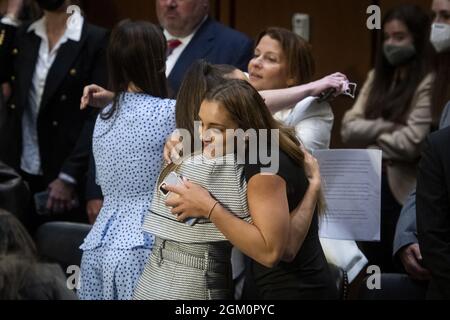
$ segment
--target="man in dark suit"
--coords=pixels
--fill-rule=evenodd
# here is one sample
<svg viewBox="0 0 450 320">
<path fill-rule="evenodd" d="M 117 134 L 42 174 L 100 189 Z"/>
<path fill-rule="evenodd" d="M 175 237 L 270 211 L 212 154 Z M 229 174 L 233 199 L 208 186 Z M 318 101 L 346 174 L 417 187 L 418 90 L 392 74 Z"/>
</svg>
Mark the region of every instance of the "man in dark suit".
<svg viewBox="0 0 450 320">
<path fill-rule="evenodd" d="M 405 270 L 414 280 L 427 281 L 430 279 L 430 272 L 422 266 L 422 256 L 417 237 L 416 210 L 416 190 L 414 190 L 408 198 L 402 210 L 397 226 L 393 245 L 394 253 L 393 251 L 394 258 L 400 262 Z M 450 127 L 450 101 L 443 111 L 439 128 L 442 129 Z"/>
<path fill-rule="evenodd" d="M 68 215 L 51 217 L 58 219 L 83 220 L 84 205 L 74 213 L 76 203 L 82 199 L 95 116 L 93 110 L 79 111 L 79 103 L 84 86 L 93 83 L 106 84 L 106 67 L 104 51 L 107 45 L 107 31 L 86 23 L 80 15 L 75 25 L 68 23 L 67 7 L 72 3 L 67 0 L 36 0 L 44 11 L 44 17 L 32 23 L 19 24 L 17 20 L 17 13 L 12 10 L 0 22 L 0 34 L 4 35 L 0 48 L 1 66 L 0 73 L 0 83 L 9 82 L 13 90 L 12 95 L 7 104 L 6 113 L 7 120 L 1 132 L 9 138 L 3 139 L 0 148 L 0 157 L 14 168 L 18 169 L 29 184 L 33 194 L 49 190 L 47 205 L 49 212 Z M 33 214 L 27 224 L 31 230 L 35 228 L 44 220 Z M 16 4 L 19 0 L 9 1 Z"/>
<path fill-rule="evenodd" d="M 169 84 L 174 93 L 178 92 L 180 86 L 185 73 L 195 60 L 203 59 L 214 64 L 226 64 L 233 65 L 242 70 L 246 71 L 248 63 L 252 56 L 253 52 L 253 43 L 248 37 L 241 33 L 227 27 L 208 17 L 209 9 L 209 0 L 156 0 L 156 11 L 160 25 L 163 27 L 165 36 L 168 41 L 169 53 L 167 60 L 167 75 L 169 80 Z"/>
<path fill-rule="evenodd" d="M 168 43 L 168 54 L 166 63 L 167 67 L 166 72 L 168 79 L 172 97 L 176 96 L 185 73 L 194 62 L 200 59 L 216 64 L 226 64 L 233 65 L 245 72 L 253 53 L 253 41 L 243 34 L 219 23 L 208 16 L 209 10 L 209 0 L 156 0 L 156 10 L 159 22 L 162 27 Z M 102 197 L 101 190 L 95 183 L 94 175 L 95 167 L 93 159 L 91 161 L 90 174 L 87 185 L 87 211 L 92 223 L 102 207 Z"/>
<path fill-rule="evenodd" d="M 428 292 L 428 298 L 433 299 L 450 299 L 450 147 L 450 128 L 446 128 L 431 135 L 427 140 L 419 167 L 417 187 L 417 217 L 418 237 L 423 259 L 423 265 L 431 272 L 431 280 Z"/>
</svg>

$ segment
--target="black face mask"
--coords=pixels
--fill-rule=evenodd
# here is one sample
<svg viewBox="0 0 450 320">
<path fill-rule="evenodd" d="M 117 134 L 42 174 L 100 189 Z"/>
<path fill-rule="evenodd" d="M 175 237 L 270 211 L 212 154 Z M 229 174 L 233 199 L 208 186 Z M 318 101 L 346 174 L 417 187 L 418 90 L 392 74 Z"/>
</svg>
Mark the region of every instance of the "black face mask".
<svg viewBox="0 0 450 320">
<path fill-rule="evenodd" d="M 55 11 L 58 9 L 64 4 L 65 0 L 36 0 L 41 9 L 48 11 Z"/>
</svg>

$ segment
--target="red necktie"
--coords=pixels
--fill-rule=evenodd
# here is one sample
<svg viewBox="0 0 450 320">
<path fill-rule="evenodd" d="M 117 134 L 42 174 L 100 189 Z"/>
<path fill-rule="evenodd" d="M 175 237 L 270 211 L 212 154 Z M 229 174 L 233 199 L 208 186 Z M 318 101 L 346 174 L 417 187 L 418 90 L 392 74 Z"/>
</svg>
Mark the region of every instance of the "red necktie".
<svg viewBox="0 0 450 320">
<path fill-rule="evenodd" d="M 167 42 L 167 57 L 171 55 L 175 49 L 181 45 L 183 43 L 179 40 L 177 39 L 173 39 L 168 41 Z"/>
</svg>

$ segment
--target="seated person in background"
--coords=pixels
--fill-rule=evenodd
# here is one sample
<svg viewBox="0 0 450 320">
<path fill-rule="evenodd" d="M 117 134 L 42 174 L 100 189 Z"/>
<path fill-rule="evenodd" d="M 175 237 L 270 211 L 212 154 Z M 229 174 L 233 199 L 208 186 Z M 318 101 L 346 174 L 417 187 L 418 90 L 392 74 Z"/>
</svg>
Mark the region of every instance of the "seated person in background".
<svg viewBox="0 0 450 320">
<path fill-rule="evenodd" d="M 402 205 L 415 185 L 417 163 L 420 156 L 420 148 L 430 130 L 432 120 L 430 111 L 433 80 L 429 65 L 430 61 L 427 54 L 429 47 L 429 18 L 418 6 L 402 5 L 388 12 L 383 21 L 383 33 L 377 51 L 377 59 L 375 69 L 369 73 L 368 77 L 353 108 L 344 116 L 341 134 L 344 141 L 353 147 L 382 149 L 383 153 L 383 161 L 381 203 L 381 242 L 377 243 L 361 242 L 360 246 L 371 264 L 379 266 L 383 272 L 395 272 L 395 267 L 392 260 L 392 245 L 396 226 Z"/>
<path fill-rule="evenodd" d="M 14 212 L 17 218 L 20 219 L 26 214 L 27 206 L 27 202 L 29 198 L 29 190 L 27 186 L 23 180 L 18 173 L 11 168 L 0 162 L 0 208 L 6 210 L 10 212 Z"/>
<path fill-rule="evenodd" d="M 443 129 L 450 126 L 450 101 L 443 111 L 443 108 L 446 102 L 450 100 L 450 41 L 442 40 L 442 37 L 450 38 L 450 0 L 434 0 L 432 4 L 433 19 L 433 29 L 430 37 L 431 41 L 437 52 L 434 68 L 436 73 L 436 77 L 432 97 L 432 106 L 433 128 Z M 394 256 L 400 259 L 403 266 L 406 271 L 413 279 L 420 280 L 429 280 L 429 272 L 421 266 L 421 262 L 422 258 L 417 238 L 416 213 L 416 190 L 414 190 L 406 202 L 401 213 L 397 226 L 394 242 Z M 446 31 L 442 33 L 438 32 L 437 26 L 441 27 Z"/>
<path fill-rule="evenodd" d="M 30 236 L 23 226 L 12 214 L 0 209 L 0 300 L 76 300 L 76 294 L 69 290 L 66 285 L 66 278 L 59 265 L 44 264 L 39 262 L 37 256 L 37 251 L 34 243 Z"/>
<path fill-rule="evenodd" d="M 419 244 L 423 255 L 423 266 L 429 270 L 431 274 L 431 280 L 428 291 L 428 299 L 450 299 L 450 152 L 449 148 L 450 144 L 450 128 L 446 128 L 431 135 L 427 140 L 419 167 L 418 176 L 416 202 L 417 200 L 417 223 Z"/>
<path fill-rule="evenodd" d="M 414 190 L 408 198 L 402 210 L 397 226 L 394 241 L 394 248 L 393 252 L 394 258 L 398 258 L 406 272 L 415 280 L 425 281 L 430 280 L 430 274 L 428 270 L 423 267 L 422 262 L 423 259 L 417 237 L 416 212 L 416 190 Z M 440 130 L 450 126 L 450 101 L 444 110 L 440 124 Z"/>
<path fill-rule="evenodd" d="M 107 31 L 89 24 L 80 15 L 79 28 L 67 23 L 68 16 L 66 12 L 72 1 L 66 0 L 48 1 L 40 0 L 36 1 L 44 12 L 42 18 L 32 22 L 19 23 L 18 18 L 23 1 L 19 0 L 9 0 L 7 15 L 0 20 L 0 33 L 4 34 L 3 43 L 0 47 L 1 66 L 0 71 L 0 83 L 8 81 L 12 89 L 12 94 L 7 103 L 5 124 L 1 129 L 0 135 L 9 138 L 0 140 L 0 157 L 2 161 L 16 169 L 28 183 L 33 194 L 49 191 L 46 203 L 49 215 L 44 217 L 31 210 L 25 225 L 32 232 L 42 223 L 49 220 L 63 220 L 82 221 L 86 220 L 83 206 L 76 205 L 83 202 L 84 180 L 88 165 L 88 159 L 95 116 L 93 110 L 79 111 L 79 101 L 84 86 L 94 81 L 104 84 L 106 76 L 104 53 L 107 39 Z"/>
</svg>

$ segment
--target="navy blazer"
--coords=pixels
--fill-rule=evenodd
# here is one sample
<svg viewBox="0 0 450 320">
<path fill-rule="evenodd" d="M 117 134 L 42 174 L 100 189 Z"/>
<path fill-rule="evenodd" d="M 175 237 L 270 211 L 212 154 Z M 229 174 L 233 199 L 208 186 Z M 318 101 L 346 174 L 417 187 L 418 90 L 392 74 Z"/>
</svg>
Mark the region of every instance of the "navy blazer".
<svg viewBox="0 0 450 320">
<path fill-rule="evenodd" d="M 450 150 L 448 147 L 450 144 L 450 128 L 446 128 L 429 136 L 426 143 L 419 166 L 417 185 L 417 219 L 418 239 L 424 261 L 424 266 L 430 270 L 432 277 L 428 291 L 428 298 L 433 300 L 438 299 L 450 299 Z"/>
<path fill-rule="evenodd" d="M 207 20 L 203 23 L 179 58 L 168 78 L 170 87 L 174 95 L 177 93 L 181 85 L 184 75 L 191 65 L 196 61 L 202 59 L 214 64 L 227 64 L 232 65 L 246 72 L 248 64 L 253 54 L 253 49 L 254 45 L 252 40 L 245 35 L 222 24 L 208 17 Z"/>
<path fill-rule="evenodd" d="M 403 208 L 398 221 L 394 241 L 394 246 L 393 251 L 394 257 L 398 258 L 397 255 L 401 249 L 412 244 L 418 243 L 417 235 L 416 214 L 416 190 L 413 191 L 408 198 Z M 450 126 L 450 102 L 449 102 L 443 112 L 440 123 L 440 129 L 446 128 Z"/>
</svg>

